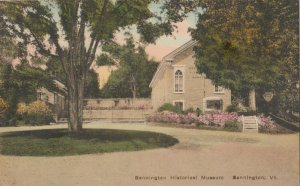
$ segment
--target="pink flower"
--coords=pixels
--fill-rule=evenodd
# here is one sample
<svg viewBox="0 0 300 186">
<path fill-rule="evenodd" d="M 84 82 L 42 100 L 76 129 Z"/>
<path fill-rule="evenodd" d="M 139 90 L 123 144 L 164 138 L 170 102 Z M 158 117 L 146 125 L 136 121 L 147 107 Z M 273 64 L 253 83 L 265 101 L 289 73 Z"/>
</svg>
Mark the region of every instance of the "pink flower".
<svg viewBox="0 0 300 186">
<path fill-rule="evenodd" d="M 276 126 L 270 116 L 267 117 L 262 114 L 258 116 L 258 121 L 259 129 L 264 130 L 269 130 L 275 128 L 276 128 Z"/>
<path fill-rule="evenodd" d="M 157 122 L 175 123 L 188 124 L 196 123 L 198 124 L 211 125 L 215 126 L 224 127 L 225 123 L 232 122 L 239 122 L 239 118 L 237 114 L 236 113 L 216 112 L 212 113 L 208 113 L 197 116 L 197 114 L 195 113 L 189 113 L 186 115 L 174 113 L 173 112 L 163 111 L 165 112 L 161 112 L 155 113 L 147 118 L 148 121 Z"/>
</svg>

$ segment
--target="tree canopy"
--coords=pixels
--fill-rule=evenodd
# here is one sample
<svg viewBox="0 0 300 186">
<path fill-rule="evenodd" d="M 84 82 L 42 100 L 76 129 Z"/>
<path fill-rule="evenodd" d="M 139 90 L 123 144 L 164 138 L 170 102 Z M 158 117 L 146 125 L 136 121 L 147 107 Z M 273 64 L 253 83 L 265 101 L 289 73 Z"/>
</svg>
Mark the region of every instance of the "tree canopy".
<svg viewBox="0 0 300 186">
<path fill-rule="evenodd" d="M 8 106 L 7 112 L 5 112 L 5 120 L 15 119 L 17 103 L 22 102 L 28 103 L 37 100 L 37 89 L 41 87 L 45 87 L 51 90 L 55 90 L 55 87 L 51 78 L 41 69 L 32 67 L 27 63 L 23 63 L 14 67 L 12 64 L 9 63 L 5 64 L 1 64 L 0 67 L 0 97 L 4 99 L 7 102 Z"/>
<path fill-rule="evenodd" d="M 36 56 L 44 58 L 46 61 L 52 58 L 60 62 L 62 66 L 65 76 L 68 93 L 69 123 L 69 130 L 75 132 L 80 131 L 82 127 L 83 103 L 84 90 L 87 72 L 93 63 L 100 48 L 106 43 L 113 39 L 119 30 L 129 26 L 135 25 L 142 41 L 147 42 L 154 43 L 157 38 L 164 34 L 171 34 L 174 29 L 174 22 L 182 21 L 186 14 L 194 8 L 192 0 L 169 0 L 165 1 L 153 0 L 56 0 L 52 1 L 29 1 L 7 2 L 1 2 L 0 6 L 1 18 L 4 24 L 4 29 L 15 36 L 17 44 L 24 49 L 18 55 L 19 58 L 26 58 L 28 52 L 27 47 L 33 48 L 36 53 Z M 156 4 L 159 9 L 158 13 L 150 10 L 150 4 Z"/>
<path fill-rule="evenodd" d="M 149 87 L 150 82 L 156 70 L 158 63 L 153 60 L 149 60 L 147 55 L 143 46 L 137 46 L 137 45 L 131 35 L 126 40 L 126 44 L 122 46 L 115 43 L 108 44 L 104 47 L 104 51 L 107 52 L 99 57 L 97 61 L 101 63 L 106 62 L 106 64 L 115 64 L 118 68 L 117 70 L 113 71 L 105 85 L 102 90 L 102 94 L 104 97 L 115 98 L 126 98 L 130 97 L 134 98 L 139 97 L 150 97 L 151 91 Z"/>
<path fill-rule="evenodd" d="M 212 79 L 214 83 L 230 88 L 236 97 L 242 97 L 244 93 L 255 89 L 261 93 L 267 91 L 279 92 L 285 89 L 290 89 L 293 87 L 288 87 L 288 81 L 297 81 L 298 75 L 299 36 L 298 35 L 299 28 L 298 19 L 299 18 L 298 1 L 294 0 L 288 1 L 282 0 L 266 1 L 262 0 L 254 1 L 233 0 L 225 1 L 220 1 L 202 0 L 201 5 L 203 12 L 199 14 L 199 18 L 196 29 L 192 30 L 192 35 L 195 40 L 199 41 L 196 50 L 196 64 L 199 72 L 205 73 L 208 78 Z"/>
</svg>

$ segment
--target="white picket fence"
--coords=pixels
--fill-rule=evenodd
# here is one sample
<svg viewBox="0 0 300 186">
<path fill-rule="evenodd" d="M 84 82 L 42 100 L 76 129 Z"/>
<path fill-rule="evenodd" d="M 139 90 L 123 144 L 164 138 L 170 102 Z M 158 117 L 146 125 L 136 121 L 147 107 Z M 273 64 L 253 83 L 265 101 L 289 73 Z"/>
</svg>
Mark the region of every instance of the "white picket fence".
<svg viewBox="0 0 300 186">
<path fill-rule="evenodd" d="M 242 116 L 243 132 L 257 132 L 258 134 L 258 120 L 256 116 Z"/>
</svg>

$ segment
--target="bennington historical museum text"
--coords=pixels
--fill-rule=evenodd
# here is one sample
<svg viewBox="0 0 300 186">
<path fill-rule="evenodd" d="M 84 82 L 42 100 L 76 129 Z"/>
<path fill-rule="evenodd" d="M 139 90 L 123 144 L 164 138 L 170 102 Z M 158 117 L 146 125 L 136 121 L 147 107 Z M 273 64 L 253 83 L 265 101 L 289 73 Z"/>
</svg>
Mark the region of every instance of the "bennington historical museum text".
<svg viewBox="0 0 300 186">
<path fill-rule="evenodd" d="M 195 176 L 197 175 L 191 176 L 178 176 L 175 175 L 171 176 L 135 176 L 135 180 L 137 181 L 141 180 L 140 181 L 144 180 L 145 181 L 149 180 L 157 181 L 172 180 L 187 180 L 185 181 L 192 180 L 222 180 L 226 179 L 239 180 L 248 180 L 252 181 L 265 180 L 274 180 L 279 179 L 275 176 L 250 176 L 248 175 L 244 176 L 240 176 L 234 175 L 230 177 L 218 176 Z"/>
</svg>

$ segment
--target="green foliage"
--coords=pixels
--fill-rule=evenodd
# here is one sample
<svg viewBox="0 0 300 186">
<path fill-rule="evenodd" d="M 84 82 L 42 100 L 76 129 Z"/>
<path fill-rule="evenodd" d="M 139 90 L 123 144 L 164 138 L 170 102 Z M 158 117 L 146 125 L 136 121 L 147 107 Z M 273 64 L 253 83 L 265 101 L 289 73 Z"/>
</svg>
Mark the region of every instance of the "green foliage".
<svg viewBox="0 0 300 186">
<path fill-rule="evenodd" d="M 116 65 L 114 60 L 108 55 L 107 54 L 103 54 L 99 56 L 98 56 L 96 60 L 98 66 L 111 66 Z"/>
<path fill-rule="evenodd" d="M 202 110 L 200 108 L 196 108 L 195 112 L 197 115 L 198 117 L 201 113 L 202 115 Z"/>
<path fill-rule="evenodd" d="M 238 105 L 233 104 L 228 106 L 227 107 L 225 110 L 227 112 L 240 112 L 241 110 L 238 106 Z"/>
<path fill-rule="evenodd" d="M 298 61 L 299 51 L 298 18 L 299 12 L 298 8 L 299 2 L 295 0 L 289 1 L 280 0 L 270 1 L 227 1 L 223 3 L 207 0 L 202 0 L 202 6 L 204 9 L 203 13 L 199 14 L 197 28 L 192 31 L 192 35 L 195 40 L 199 41 L 199 45 L 195 48 L 196 54 L 196 65 L 199 71 L 204 74 L 216 84 L 219 84 L 231 89 L 234 96 L 241 98 L 244 93 L 256 88 L 259 97 L 266 91 L 274 91 L 277 95 L 284 95 L 289 94 L 286 103 L 281 96 L 279 101 L 291 105 L 295 97 L 299 98 L 299 94 L 295 90 L 295 84 L 298 80 Z"/>
<path fill-rule="evenodd" d="M 178 114 L 182 114 L 186 115 L 190 113 L 196 113 L 198 115 L 202 114 L 202 111 L 199 109 L 194 110 L 193 108 L 187 108 L 186 110 L 182 110 L 174 105 L 170 103 L 167 103 L 163 104 L 163 105 L 159 107 L 157 111 L 159 112 L 168 111 L 173 112 Z"/>
<path fill-rule="evenodd" d="M 128 27 L 135 26 L 144 43 L 154 43 L 159 36 L 172 34 L 174 26 L 174 22 L 182 21 L 186 14 L 194 8 L 194 3 L 190 0 L 183 1 L 179 0 L 173 1 L 169 0 L 165 1 L 149 0 L 132 0 L 128 1 L 118 0 L 82 0 L 78 1 L 62 0 L 49 1 L 37 0 L 39 1 L 5 2 L 1 2 L 0 7 L 0 17 L 1 31 L 10 38 L 14 38 L 20 50 L 17 55 L 20 59 L 26 61 L 28 56 L 27 47 L 31 45 L 36 49 L 36 56 L 41 56 L 48 59 L 58 61 L 62 66 L 63 82 L 67 86 L 69 101 L 73 104 L 69 104 L 70 120 L 70 129 L 73 130 L 73 124 L 78 124 L 79 127 L 74 127 L 74 130 L 80 130 L 82 125 L 80 114 L 82 110 L 82 104 L 76 104 L 84 98 L 83 92 L 87 74 L 102 47 L 108 42 L 114 40 L 117 32 Z M 142 88 L 147 82 L 137 82 L 141 77 L 136 77 L 131 73 L 131 88 L 134 96 L 147 96 L 149 91 Z M 151 11 L 150 5 L 155 5 L 159 7 L 160 11 Z M 128 59 L 130 59 L 130 55 L 126 55 Z M 139 91 L 141 95 L 136 95 Z M 141 69 L 129 68 L 136 70 Z M 145 68 L 143 72 L 147 72 Z"/>
<path fill-rule="evenodd" d="M 126 45 L 120 46 L 115 43 L 111 43 L 105 46 L 104 49 L 108 54 L 104 54 L 100 56 L 100 60 L 106 58 L 109 62 L 114 64 L 118 64 L 118 69 L 112 72 L 107 82 L 103 88 L 102 93 L 103 97 L 113 97 L 117 98 L 136 97 L 150 97 L 151 91 L 149 87 L 150 82 L 156 70 L 158 63 L 152 60 L 149 60 L 144 48 L 140 47 L 136 47 L 133 38 L 130 36 L 126 41 Z"/>
<path fill-rule="evenodd" d="M 133 151 L 166 147 L 172 146 L 179 142 L 178 140 L 170 136 L 164 134 L 152 132 L 138 131 L 115 130 L 105 129 L 87 129 L 82 132 L 75 134 L 70 134 L 66 129 L 57 129 L 53 130 L 43 130 L 27 131 L 6 133 L 0 136 L 1 144 L 0 154 L 20 156 L 59 156 L 74 155 L 98 153 L 128 151 Z"/>
<path fill-rule="evenodd" d="M 182 110 L 181 112 L 180 108 L 177 107 L 170 103 L 166 103 L 164 104 L 158 108 L 158 112 L 168 111 L 176 113 L 182 113 Z"/>
<path fill-rule="evenodd" d="M 185 110 L 184 109 L 183 114 L 194 113 L 196 111 L 192 108 L 189 108 Z M 200 112 L 201 114 L 201 111 Z"/>
<path fill-rule="evenodd" d="M 98 77 L 97 73 L 92 70 L 90 70 L 87 74 L 85 87 L 84 90 L 84 97 L 87 98 L 99 98 L 100 96 L 100 90 L 99 86 Z"/>
<path fill-rule="evenodd" d="M 125 70 L 123 69 L 119 69 L 112 72 L 107 82 L 101 90 L 101 93 L 102 97 L 107 98 L 121 98 L 132 97 L 132 93 L 130 89 L 129 84 L 130 81 Z"/>
<path fill-rule="evenodd" d="M 100 90 L 98 81 L 98 77 L 97 73 L 92 70 L 88 70 L 90 71 L 87 71 L 85 83 L 84 92 L 84 97 L 87 98 L 99 98 L 100 96 Z M 58 60 L 52 59 L 48 63 L 46 71 L 52 78 L 61 82 L 65 85 L 67 84 L 66 77 L 63 67 Z"/>
<path fill-rule="evenodd" d="M 240 131 L 241 128 L 241 124 L 238 122 L 226 122 L 224 125 L 224 129 L 227 129 L 231 131 Z"/>
<path fill-rule="evenodd" d="M 7 110 L 4 114 L 4 120 L 8 122 L 10 120 L 15 118 L 17 104 L 20 102 L 28 103 L 34 101 L 37 97 L 36 90 L 41 87 L 45 87 L 51 89 L 54 87 L 53 82 L 49 76 L 42 69 L 34 68 L 25 63 L 14 67 L 10 64 L 4 64 L 0 65 L 0 70 L 2 71 L 0 75 L 0 81 L 3 81 L 0 85 L 0 96 L 6 101 L 9 106 Z"/>
</svg>

